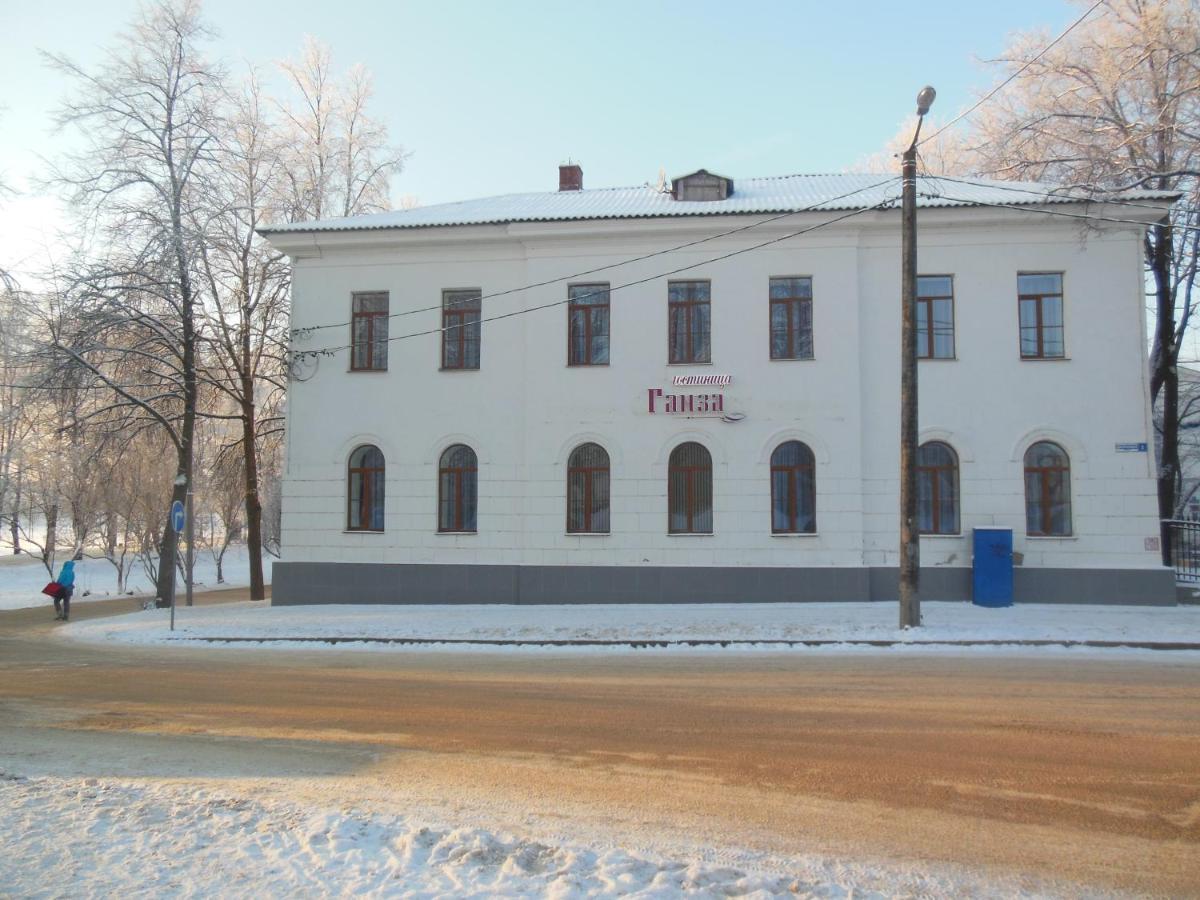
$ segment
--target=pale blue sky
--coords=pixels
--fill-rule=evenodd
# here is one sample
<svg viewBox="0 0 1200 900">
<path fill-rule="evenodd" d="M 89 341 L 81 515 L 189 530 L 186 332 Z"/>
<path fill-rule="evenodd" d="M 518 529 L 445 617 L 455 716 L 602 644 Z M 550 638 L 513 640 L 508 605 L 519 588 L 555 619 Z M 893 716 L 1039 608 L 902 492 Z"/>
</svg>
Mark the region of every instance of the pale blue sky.
<svg viewBox="0 0 1200 900">
<path fill-rule="evenodd" d="M 605 2 L 422 2 L 206 0 L 206 16 L 220 34 L 211 51 L 232 61 L 249 60 L 264 68 L 297 51 L 306 33 L 330 43 L 339 70 L 361 61 L 375 74 L 375 114 L 413 155 L 392 191 L 428 204 L 483 195 L 557 188 L 557 165 L 569 156 L 583 165 L 586 188 L 653 182 L 661 166 L 672 176 L 701 166 L 736 177 L 842 170 L 879 150 L 914 106 L 915 93 L 927 82 L 939 89 L 933 118 L 949 119 L 993 81 L 993 72 L 976 61 L 997 54 L 1011 32 L 1039 27 L 1056 34 L 1082 10 L 1062 0 L 1010 0 L 1003 4 L 936 0 L 916 5 L 888 2 Z M 35 153 L 54 153 L 48 115 L 66 89 L 59 77 L 40 64 L 36 49 L 50 49 L 89 62 L 130 18 L 136 0 L 53 0 L 37 4 L 5 0 L 0 41 L 0 107 L 0 171 L 20 188 L 37 165 Z M 28 195 L 0 210 L 0 258 L 12 258 L 3 245 L 28 258 L 29 228 L 47 231 L 58 215 L 52 202 Z"/>
</svg>

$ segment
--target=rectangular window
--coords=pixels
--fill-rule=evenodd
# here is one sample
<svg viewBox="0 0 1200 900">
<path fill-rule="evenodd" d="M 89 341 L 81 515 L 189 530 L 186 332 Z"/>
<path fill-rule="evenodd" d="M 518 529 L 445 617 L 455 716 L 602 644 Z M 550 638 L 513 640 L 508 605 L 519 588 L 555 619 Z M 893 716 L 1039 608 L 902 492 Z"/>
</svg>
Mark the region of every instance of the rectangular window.
<svg viewBox="0 0 1200 900">
<path fill-rule="evenodd" d="M 1062 279 L 1062 273 L 1018 274 L 1020 345 L 1021 358 L 1042 359 L 1063 358 L 1065 354 Z"/>
<path fill-rule="evenodd" d="M 710 363 L 710 283 L 706 281 L 673 281 L 668 284 L 669 314 L 669 363 Z"/>
<path fill-rule="evenodd" d="M 813 359 L 812 307 L 812 283 L 809 277 L 770 278 L 769 289 L 770 336 L 770 359 Z"/>
<path fill-rule="evenodd" d="M 609 284 L 574 284 L 568 287 L 569 302 L 568 309 L 568 364 L 572 366 L 605 365 L 609 364 Z"/>
<path fill-rule="evenodd" d="M 955 356 L 953 276 L 941 275 L 937 276 L 917 276 L 917 352 L 919 358 L 951 359 Z"/>
<path fill-rule="evenodd" d="M 481 320 L 481 290 L 443 290 L 443 318 L 442 369 L 480 369 Z"/>
<path fill-rule="evenodd" d="M 389 294 L 385 292 L 352 293 L 352 340 L 351 371 L 382 371 L 387 369 L 389 306 Z"/>
</svg>

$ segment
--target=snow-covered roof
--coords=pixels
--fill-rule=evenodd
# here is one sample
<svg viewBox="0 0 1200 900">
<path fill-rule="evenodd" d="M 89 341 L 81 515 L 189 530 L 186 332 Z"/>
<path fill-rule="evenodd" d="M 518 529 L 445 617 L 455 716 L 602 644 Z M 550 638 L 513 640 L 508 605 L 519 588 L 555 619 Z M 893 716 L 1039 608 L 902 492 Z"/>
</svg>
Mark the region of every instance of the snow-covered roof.
<svg viewBox="0 0 1200 900">
<path fill-rule="evenodd" d="M 849 210 L 870 208 L 900 195 L 900 176 L 875 173 L 848 173 L 781 176 L 737 179 L 735 192 L 725 200 L 681 201 L 653 186 L 626 187 L 511 194 L 352 217 L 275 225 L 259 229 L 262 234 L 416 228 L 537 222 L 778 213 L 809 210 Z M 918 206 L 929 208 L 1084 202 L 1078 193 L 1053 194 L 1058 188 L 1050 184 L 970 180 L 974 183 L 923 176 L 918 179 Z M 1170 201 L 1179 195 L 1168 192 L 1147 190 L 1124 192 L 1118 199 Z"/>
</svg>

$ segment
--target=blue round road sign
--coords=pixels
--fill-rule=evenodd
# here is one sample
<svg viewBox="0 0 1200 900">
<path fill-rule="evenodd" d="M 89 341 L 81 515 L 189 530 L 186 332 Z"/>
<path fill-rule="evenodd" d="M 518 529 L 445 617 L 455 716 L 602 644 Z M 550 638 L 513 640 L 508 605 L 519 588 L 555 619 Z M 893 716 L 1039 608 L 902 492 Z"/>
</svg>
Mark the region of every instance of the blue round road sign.
<svg viewBox="0 0 1200 900">
<path fill-rule="evenodd" d="M 173 502 L 171 509 L 171 519 L 173 528 L 178 533 L 183 531 L 185 524 L 185 510 L 182 501 L 177 500 Z"/>
</svg>

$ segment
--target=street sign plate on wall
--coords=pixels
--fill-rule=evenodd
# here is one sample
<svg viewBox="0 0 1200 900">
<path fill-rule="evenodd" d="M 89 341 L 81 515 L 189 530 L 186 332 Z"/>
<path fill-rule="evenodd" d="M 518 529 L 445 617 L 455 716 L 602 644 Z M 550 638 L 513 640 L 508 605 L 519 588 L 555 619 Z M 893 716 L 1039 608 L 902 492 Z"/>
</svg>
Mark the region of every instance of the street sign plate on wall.
<svg viewBox="0 0 1200 900">
<path fill-rule="evenodd" d="M 1115 448 L 1116 452 L 1148 452 L 1148 444 L 1144 442 L 1132 442 L 1130 443 L 1116 443 Z"/>
</svg>

